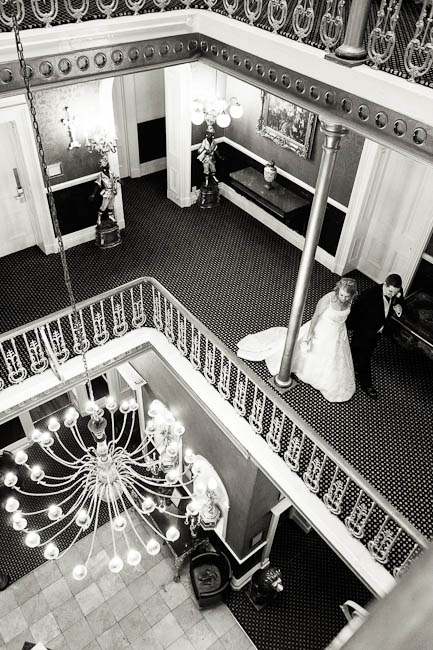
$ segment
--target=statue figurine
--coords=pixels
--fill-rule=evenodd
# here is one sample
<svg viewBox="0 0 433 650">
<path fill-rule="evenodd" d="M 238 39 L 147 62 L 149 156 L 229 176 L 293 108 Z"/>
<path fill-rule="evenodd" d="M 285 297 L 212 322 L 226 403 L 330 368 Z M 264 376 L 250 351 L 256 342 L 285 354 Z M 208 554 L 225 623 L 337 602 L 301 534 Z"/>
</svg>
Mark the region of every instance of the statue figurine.
<svg viewBox="0 0 433 650">
<path fill-rule="evenodd" d="M 215 156 L 220 157 L 217 148 L 217 144 L 215 141 L 215 135 L 214 128 L 210 125 L 208 125 L 205 136 L 199 148 L 197 158 L 203 165 L 203 169 L 205 177 L 204 187 L 208 187 L 209 183 L 209 175 L 216 185 L 219 181 L 216 177 L 216 173 Z"/>
<path fill-rule="evenodd" d="M 270 567 L 257 571 L 253 576 L 251 581 L 248 595 L 255 608 L 259 610 L 260 609 L 274 600 L 278 594 L 282 592 L 284 588 L 281 577 L 281 570 L 274 567 Z"/>
<path fill-rule="evenodd" d="M 103 213 L 107 211 L 108 219 L 115 224 L 117 223 L 114 213 L 114 203 L 120 181 L 119 177 L 112 172 L 107 158 L 103 157 L 101 160 L 101 170 L 95 180 L 95 187 L 93 192 L 88 201 L 93 201 L 98 191 L 103 199 L 98 211 L 97 222 L 97 226 L 100 226 Z"/>
<path fill-rule="evenodd" d="M 273 189 L 273 182 L 277 175 L 277 169 L 273 160 L 270 160 L 265 166 L 263 171 L 264 175 L 265 185 L 266 189 L 270 190 Z"/>
</svg>

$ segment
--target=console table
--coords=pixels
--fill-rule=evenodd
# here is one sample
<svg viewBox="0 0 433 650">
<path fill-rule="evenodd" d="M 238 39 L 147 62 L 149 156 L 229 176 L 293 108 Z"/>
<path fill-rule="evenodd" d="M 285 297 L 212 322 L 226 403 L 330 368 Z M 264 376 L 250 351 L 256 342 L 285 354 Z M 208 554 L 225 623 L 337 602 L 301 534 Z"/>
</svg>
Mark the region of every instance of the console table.
<svg viewBox="0 0 433 650">
<path fill-rule="evenodd" d="M 278 182 L 274 182 L 272 189 L 266 189 L 263 175 L 259 171 L 251 167 L 248 167 L 229 174 L 233 187 L 245 194 L 288 225 L 292 219 L 304 213 L 311 202 L 279 184 Z"/>
</svg>

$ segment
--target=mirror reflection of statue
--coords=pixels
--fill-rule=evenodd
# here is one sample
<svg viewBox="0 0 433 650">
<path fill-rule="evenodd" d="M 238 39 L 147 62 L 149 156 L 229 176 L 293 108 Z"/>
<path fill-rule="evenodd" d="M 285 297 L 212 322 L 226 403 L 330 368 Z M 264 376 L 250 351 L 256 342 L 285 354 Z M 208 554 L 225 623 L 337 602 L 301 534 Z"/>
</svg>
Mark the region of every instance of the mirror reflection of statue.
<svg viewBox="0 0 433 650">
<path fill-rule="evenodd" d="M 200 194 L 198 203 L 200 207 L 213 207 L 219 203 L 219 199 L 218 180 L 216 176 L 216 157 L 223 159 L 218 152 L 218 146 L 215 140 L 215 133 L 212 125 L 208 124 L 204 138 L 199 146 L 197 158 L 203 165 L 203 171 L 205 179 L 200 188 Z"/>
<path fill-rule="evenodd" d="M 114 211 L 114 204 L 120 182 L 120 178 L 112 171 L 107 157 L 103 156 L 100 163 L 101 169 L 96 178 L 93 192 L 88 201 L 93 201 L 98 193 L 102 200 L 98 210 L 96 229 L 96 244 L 102 248 L 112 247 L 120 243 L 120 236 L 117 222 Z M 103 216 L 106 212 L 108 223 L 102 223 Z"/>
</svg>

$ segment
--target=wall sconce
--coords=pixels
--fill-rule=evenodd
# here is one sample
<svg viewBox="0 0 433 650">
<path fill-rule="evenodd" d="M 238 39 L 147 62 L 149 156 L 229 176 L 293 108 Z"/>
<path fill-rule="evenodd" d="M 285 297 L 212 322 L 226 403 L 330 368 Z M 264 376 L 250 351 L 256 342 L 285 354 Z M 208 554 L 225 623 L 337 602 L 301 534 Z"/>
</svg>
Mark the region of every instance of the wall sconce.
<svg viewBox="0 0 433 650">
<path fill-rule="evenodd" d="M 69 106 L 64 107 L 65 116 L 60 120 L 65 127 L 66 127 L 70 142 L 69 143 L 68 150 L 72 150 L 72 149 L 81 147 L 81 145 L 78 141 L 75 136 L 75 116 L 70 116 L 69 111 Z"/>
<path fill-rule="evenodd" d="M 114 136 L 109 136 L 107 132 L 103 131 L 104 132 L 99 133 L 94 136 L 89 137 L 87 134 L 86 139 L 86 146 L 90 154 L 96 151 L 101 157 L 101 163 L 108 163 L 108 153 L 117 153 L 117 138 Z"/>
</svg>

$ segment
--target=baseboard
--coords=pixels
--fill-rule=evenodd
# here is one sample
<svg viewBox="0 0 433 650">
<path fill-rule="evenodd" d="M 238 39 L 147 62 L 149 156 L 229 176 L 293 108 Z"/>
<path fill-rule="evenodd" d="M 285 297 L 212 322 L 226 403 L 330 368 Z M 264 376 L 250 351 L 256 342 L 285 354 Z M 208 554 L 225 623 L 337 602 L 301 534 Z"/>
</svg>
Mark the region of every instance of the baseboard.
<svg viewBox="0 0 433 650">
<path fill-rule="evenodd" d="M 140 164 L 140 172 L 141 176 L 148 175 L 156 172 L 161 171 L 167 168 L 167 161 L 166 157 L 161 158 L 146 162 Z"/>
<path fill-rule="evenodd" d="M 254 203 L 247 198 L 237 193 L 234 189 L 222 182 L 219 185 L 221 196 L 226 198 L 289 242 L 301 250 L 303 250 L 305 241 L 305 237 L 297 233 L 275 218 L 259 206 Z M 335 265 L 335 258 L 321 248 L 317 247 L 315 256 L 315 260 L 333 272 Z"/>
<path fill-rule="evenodd" d="M 178 197 L 172 190 L 168 189 L 167 190 L 167 198 L 172 201 L 177 205 L 182 208 L 186 207 L 190 207 L 192 204 L 192 198 L 191 194 L 185 197 Z"/>
</svg>

